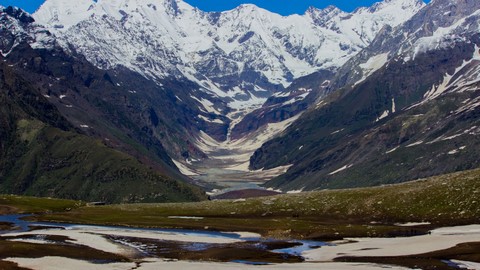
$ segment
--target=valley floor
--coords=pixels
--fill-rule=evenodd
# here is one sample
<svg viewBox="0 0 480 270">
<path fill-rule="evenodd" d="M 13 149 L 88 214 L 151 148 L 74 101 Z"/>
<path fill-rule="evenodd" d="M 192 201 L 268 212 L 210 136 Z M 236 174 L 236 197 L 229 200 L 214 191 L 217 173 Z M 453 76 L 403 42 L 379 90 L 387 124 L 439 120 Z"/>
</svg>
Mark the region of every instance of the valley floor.
<svg viewBox="0 0 480 270">
<path fill-rule="evenodd" d="M 29 219 L 38 225 L 19 231 L 15 227 L 24 226 L 11 219 L 0 220 L 3 233 L 0 237 L 0 269 L 64 269 L 68 263 L 68 269 L 158 269 L 164 267 L 171 269 L 396 269 L 457 269 L 461 266 L 467 269 L 479 269 L 480 257 L 480 225 L 476 225 L 480 219 L 480 170 L 472 170 L 396 185 L 362 189 L 332 190 L 237 200 L 208 201 L 195 203 L 88 206 L 81 202 L 13 196 L 0 196 L 2 214 L 39 213 Z M 167 233 L 145 228 L 171 228 Z M 247 231 L 251 233 L 220 233 L 221 232 Z M 77 226 L 68 224 L 92 224 L 95 226 Z M 261 266 L 246 264 L 252 263 L 270 263 Z"/>
</svg>

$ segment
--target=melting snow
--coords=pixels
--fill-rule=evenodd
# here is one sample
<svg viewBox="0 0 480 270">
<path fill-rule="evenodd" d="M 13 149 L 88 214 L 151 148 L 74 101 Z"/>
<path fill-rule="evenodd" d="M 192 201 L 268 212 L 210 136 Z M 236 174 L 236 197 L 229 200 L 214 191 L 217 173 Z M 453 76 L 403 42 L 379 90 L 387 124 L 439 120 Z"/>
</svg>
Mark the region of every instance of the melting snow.
<svg viewBox="0 0 480 270">
<path fill-rule="evenodd" d="M 396 147 L 390 150 L 385 152 L 387 154 L 391 153 L 397 150 L 398 148 L 399 150 L 399 146 Z"/>
<path fill-rule="evenodd" d="M 172 159 L 172 160 L 175 164 L 182 174 L 189 176 L 194 176 L 199 174 L 193 171 L 193 170 L 189 168 L 185 165 L 177 161 Z"/>
<path fill-rule="evenodd" d="M 463 147 L 460 147 L 457 149 L 452 150 L 448 152 L 449 155 L 453 155 L 459 153 L 461 151 L 466 149 L 466 146 L 461 146 Z"/>
<path fill-rule="evenodd" d="M 372 57 L 366 62 L 358 66 L 362 69 L 363 75 L 362 79 L 361 79 L 355 83 L 355 85 L 359 84 L 365 80 L 369 76 L 381 68 L 387 63 L 388 59 L 388 53 L 384 53 Z"/>
<path fill-rule="evenodd" d="M 424 143 L 422 142 L 424 141 L 418 141 L 416 142 L 408 145 L 405 147 L 411 147 L 416 146 Z"/>
<path fill-rule="evenodd" d="M 300 101 L 304 99 L 308 96 L 309 92 L 293 97 L 289 100 L 283 103 L 283 105 L 289 105 L 294 103 L 298 101 Z"/>
<path fill-rule="evenodd" d="M 453 155 L 459 152 L 458 151 L 457 149 L 453 150 L 448 152 L 449 155 Z"/>
<path fill-rule="evenodd" d="M 202 115 L 198 115 L 198 117 L 207 122 L 219 124 L 224 124 L 224 122 L 222 120 L 218 119 L 214 119 L 212 120 Z"/>
<path fill-rule="evenodd" d="M 238 140 L 233 140 L 229 139 L 223 142 L 219 142 L 204 132 L 200 132 L 199 137 L 196 142 L 196 146 L 201 150 L 208 155 L 210 160 L 217 160 L 228 166 L 224 169 L 237 171 L 250 172 L 248 168 L 250 158 L 254 151 L 261 147 L 265 142 L 283 131 L 301 115 L 296 116 L 279 123 L 271 123 L 248 135 Z M 266 171 L 253 171 L 256 173 L 272 174 L 279 175 L 285 172 L 291 165 L 283 166 Z"/>
<path fill-rule="evenodd" d="M 331 135 L 337 134 L 338 133 L 344 130 L 344 128 L 343 128 L 339 130 L 337 130 L 331 133 Z"/>
<path fill-rule="evenodd" d="M 451 262 L 457 265 L 459 269 L 480 269 L 480 263 L 467 261 L 457 260 L 451 260 Z"/>
<path fill-rule="evenodd" d="M 383 112 L 381 116 L 377 118 L 375 122 L 381 121 L 380 120 L 385 118 L 389 116 L 390 112 L 391 111 L 387 110 Z"/>
<path fill-rule="evenodd" d="M 351 165 L 346 165 L 342 167 L 337 170 L 330 173 L 327 175 L 333 175 L 345 170 L 353 166 L 353 164 L 349 164 Z"/>
<path fill-rule="evenodd" d="M 285 192 L 288 194 L 297 194 L 303 192 L 303 190 L 306 188 L 302 188 L 298 190 L 293 190 Z"/>
<path fill-rule="evenodd" d="M 204 98 L 200 99 L 192 95 L 190 97 L 195 100 L 199 102 L 203 107 L 205 110 L 204 109 L 203 111 L 207 113 L 212 113 L 218 115 L 222 115 L 222 113 L 217 110 L 212 102 Z M 200 107 L 200 110 L 203 110 L 202 109 Z"/>
</svg>

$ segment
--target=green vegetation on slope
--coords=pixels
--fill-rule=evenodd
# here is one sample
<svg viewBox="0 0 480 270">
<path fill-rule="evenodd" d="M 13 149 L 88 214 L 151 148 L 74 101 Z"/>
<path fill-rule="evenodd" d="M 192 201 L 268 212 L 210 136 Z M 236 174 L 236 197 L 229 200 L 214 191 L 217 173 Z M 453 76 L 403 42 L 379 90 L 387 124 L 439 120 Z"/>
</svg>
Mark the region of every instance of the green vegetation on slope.
<svg viewBox="0 0 480 270">
<path fill-rule="evenodd" d="M 15 213 L 19 214 L 30 213 L 55 212 L 62 212 L 68 210 L 74 209 L 84 205 L 84 203 L 77 201 L 60 199 L 44 198 L 22 196 L 10 195 L 0 195 L 0 214 L 11 214 Z"/>
<path fill-rule="evenodd" d="M 403 184 L 371 188 L 340 190 L 333 190 L 285 195 L 236 201 L 213 201 L 196 203 L 116 205 L 96 207 L 82 207 L 67 213 L 57 213 L 39 217 L 40 220 L 98 224 L 118 224 L 130 226 L 210 229 L 215 230 L 244 230 L 258 232 L 268 236 L 279 237 L 296 237 L 326 239 L 339 238 L 351 236 L 389 236 L 414 234 L 423 232 L 431 227 L 409 228 L 394 226 L 396 222 L 430 222 L 432 227 L 476 223 L 480 217 L 480 170 L 475 170 L 451 174 Z M 196 216 L 204 219 L 193 220 L 177 219 L 170 216 Z"/>
<path fill-rule="evenodd" d="M 195 189 L 190 185 L 169 179 L 159 175 L 144 166 L 130 156 L 105 146 L 100 142 L 79 134 L 41 125 L 38 121 L 32 121 L 28 124 L 29 120 L 21 119 L 19 128 L 26 125 L 29 129 L 19 131 L 19 137 L 28 139 L 19 142 L 14 149 L 12 155 L 17 157 L 15 163 L 1 183 L 0 192 L 5 193 L 23 194 L 34 196 L 47 196 L 91 201 L 98 200 L 109 202 L 169 202 L 198 200 L 202 198 L 202 193 L 200 189 Z M 40 127 L 34 131 L 32 127 Z"/>
<path fill-rule="evenodd" d="M 479 91 L 462 91 L 452 84 L 448 91 L 431 100 L 424 100 L 425 94 L 432 89 L 432 85 L 441 85 L 446 74 L 454 74 L 457 67 L 470 60 L 475 50 L 475 43 L 480 44 L 479 36 L 466 43 L 460 42 L 454 46 L 418 55 L 411 61 L 404 62 L 402 58 L 395 58 L 364 80 L 353 86 L 346 86 L 335 91 L 323 100 L 323 104 L 306 112 L 283 133 L 265 144 L 255 152 L 251 159 L 251 169 L 268 169 L 284 165 L 294 164 L 287 172 L 266 183 L 267 187 L 285 190 L 306 190 L 363 187 L 404 182 L 437 175 L 478 168 L 480 164 L 478 127 L 480 120 L 479 115 L 480 107 L 467 106 L 467 100 L 477 100 L 480 95 Z M 472 89 L 480 89 L 480 83 L 473 82 L 468 86 Z"/>
<path fill-rule="evenodd" d="M 73 128 L 60 114 L 57 109 L 30 84 L 21 78 L 8 65 L 2 64 L 0 68 L 0 135 L 0 192 L 36 196 L 53 197 L 89 201 L 104 201 L 109 203 L 142 202 L 172 202 L 197 201 L 205 198 L 203 191 L 198 187 L 161 175 L 129 155 L 106 146 L 101 142 L 81 133 Z"/>
</svg>

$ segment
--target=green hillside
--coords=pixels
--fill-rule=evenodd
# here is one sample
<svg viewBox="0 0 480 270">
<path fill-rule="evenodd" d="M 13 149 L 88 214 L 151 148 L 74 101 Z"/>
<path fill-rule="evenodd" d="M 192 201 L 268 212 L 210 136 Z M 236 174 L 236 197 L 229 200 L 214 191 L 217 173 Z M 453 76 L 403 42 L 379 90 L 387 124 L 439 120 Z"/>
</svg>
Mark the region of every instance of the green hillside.
<svg viewBox="0 0 480 270">
<path fill-rule="evenodd" d="M 188 184 L 163 176 L 126 154 L 110 148 L 99 141 L 82 134 L 70 125 L 50 103 L 34 88 L 28 83 L 20 78 L 11 68 L 4 64 L 0 68 L 0 100 L 2 104 L 0 111 L 0 192 L 38 196 L 47 196 L 89 201 L 122 202 L 155 202 L 196 201 L 204 198 L 204 194 L 200 189 Z"/>
<path fill-rule="evenodd" d="M 414 229 L 418 234 L 435 227 L 461 225 L 476 223 L 480 217 L 480 170 L 474 170 L 434 177 L 413 182 L 380 187 L 321 191 L 242 200 L 208 201 L 197 203 L 116 205 L 93 207 L 83 207 L 64 213 L 57 213 L 39 217 L 40 220 L 97 224 L 119 224 L 131 226 L 187 228 L 227 231 L 249 231 L 258 232 L 266 236 L 277 237 L 294 237 L 316 239 L 337 239 L 354 236 L 389 236 L 410 235 Z M 427 222 L 432 225 L 416 227 L 398 227 L 395 223 Z M 170 218 L 174 216 L 194 216 L 200 218 L 193 220 Z"/>
</svg>

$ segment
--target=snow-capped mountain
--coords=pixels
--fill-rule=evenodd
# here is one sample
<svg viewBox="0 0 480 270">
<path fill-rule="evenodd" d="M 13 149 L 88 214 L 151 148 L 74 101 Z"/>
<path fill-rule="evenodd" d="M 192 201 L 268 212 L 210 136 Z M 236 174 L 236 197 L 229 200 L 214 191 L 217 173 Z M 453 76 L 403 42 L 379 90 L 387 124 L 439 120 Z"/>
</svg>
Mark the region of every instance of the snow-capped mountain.
<svg viewBox="0 0 480 270">
<path fill-rule="evenodd" d="M 344 78 L 338 78 L 331 88 L 338 88 L 350 84 L 357 84 L 361 82 L 371 74 L 382 67 L 390 61 L 396 58 L 401 58 L 406 62 L 414 60 L 417 55 L 424 53 L 454 46 L 454 44 L 463 41 L 468 41 L 471 36 L 479 31 L 480 27 L 480 3 L 477 1 L 455 0 L 457 1 L 443 0 L 432 0 L 427 9 L 422 9 L 409 20 L 395 28 L 389 28 L 381 31 L 373 42 L 361 52 L 347 62 L 338 73 Z"/>
<path fill-rule="evenodd" d="M 5 8 L 0 6 L 2 13 L 0 18 L 1 22 L 0 27 L 1 32 L 0 47 L 0 53 L 5 57 L 17 46 L 23 42 L 28 42 L 32 48 L 51 48 L 55 45 L 55 40 L 47 30 L 40 26 L 33 24 L 34 20 L 29 14 L 18 8 L 12 7 Z"/>
<path fill-rule="evenodd" d="M 20 9 L 12 7 L 0 8 L 0 180 L 0 189 L 3 193 L 16 194 L 28 194 L 37 196 L 115 202 L 197 200 L 204 198 L 203 193 L 200 189 L 184 182 L 189 180 L 179 172 L 161 144 L 148 129 L 149 118 L 154 120 L 150 126 L 160 126 L 164 118 L 156 104 L 161 108 L 168 107 L 170 113 L 180 118 L 182 110 L 175 106 L 176 98 L 166 91 L 159 91 L 157 85 L 151 93 L 147 80 L 132 71 L 123 73 L 119 80 L 114 74 L 96 68 L 81 56 L 68 54 L 56 44 L 54 36 L 35 22 L 31 16 Z M 121 79 L 142 85 L 142 93 L 135 95 L 128 92 L 132 87 L 116 85 Z M 137 152 L 141 143 L 148 146 L 148 151 Z M 152 99 L 158 100 L 149 104 L 146 96 L 153 92 Z M 163 127 L 163 134 L 175 129 L 172 123 L 169 130 Z M 177 132 L 175 140 L 179 140 L 182 132 Z M 180 90 L 175 94 L 185 99 Z"/>
<path fill-rule="evenodd" d="M 234 169 L 248 170 L 247 166 L 250 155 L 264 142 L 285 129 L 315 98 L 305 96 L 316 91 L 291 89 L 284 91 L 295 79 L 322 70 L 330 75 L 368 45 L 385 26 L 398 26 L 426 5 L 420 0 L 386 0 L 368 8 L 360 8 L 350 14 L 333 7 L 322 9 L 310 8 L 302 15 L 281 16 L 250 4 L 245 4 L 226 12 L 204 12 L 180 0 L 81 0 L 73 2 L 68 0 L 47 0 L 34 15 L 36 22 L 43 25 L 58 37 L 58 41 L 65 50 L 84 55 L 86 59 L 101 69 L 110 70 L 125 68 L 135 71 L 165 89 L 165 81 L 189 80 L 198 86 L 187 97 L 183 96 L 178 101 L 197 107 L 188 109 L 188 136 L 193 139 L 180 148 L 170 141 L 166 144 L 171 154 L 186 166 L 205 167 L 205 156 L 215 165 L 232 162 Z M 270 103 L 273 98 L 290 107 L 287 113 L 278 114 L 274 105 L 265 107 L 271 117 L 258 117 L 258 110 L 248 117 L 248 113 Z M 291 97 L 274 98 L 275 93 L 292 93 Z M 205 155 L 194 154 L 199 148 Z M 303 102 L 298 107 L 295 102 Z M 190 125 L 196 122 L 196 128 Z"/>
<path fill-rule="evenodd" d="M 219 13 L 203 12 L 180 0 L 81 0 L 77 1 L 59 0 L 47 0 L 34 15 L 37 22 L 44 25 L 63 40 L 64 47 L 73 49 L 82 54 L 91 62 L 103 69 L 108 69 L 121 65 L 136 71 L 149 78 L 158 80 L 171 76 L 188 78 L 213 95 L 225 99 L 233 109 L 237 109 L 252 105 L 259 107 L 269 96 L 289 85 L 294 79 L 321 69 L 335 70 L 370 43 L 377 33 L 387 24 L 395 26 L 409 18 L 425 5 L 420 0 L 387 0 L 368 8 L 361 8 L 352 13 L 346 13 L 332 7 L 322 10 L 311 8 L 303 15 L 295 15 L 283 17 L 252 5 L 242 5 L 235 9 Z"/>
</svg>

